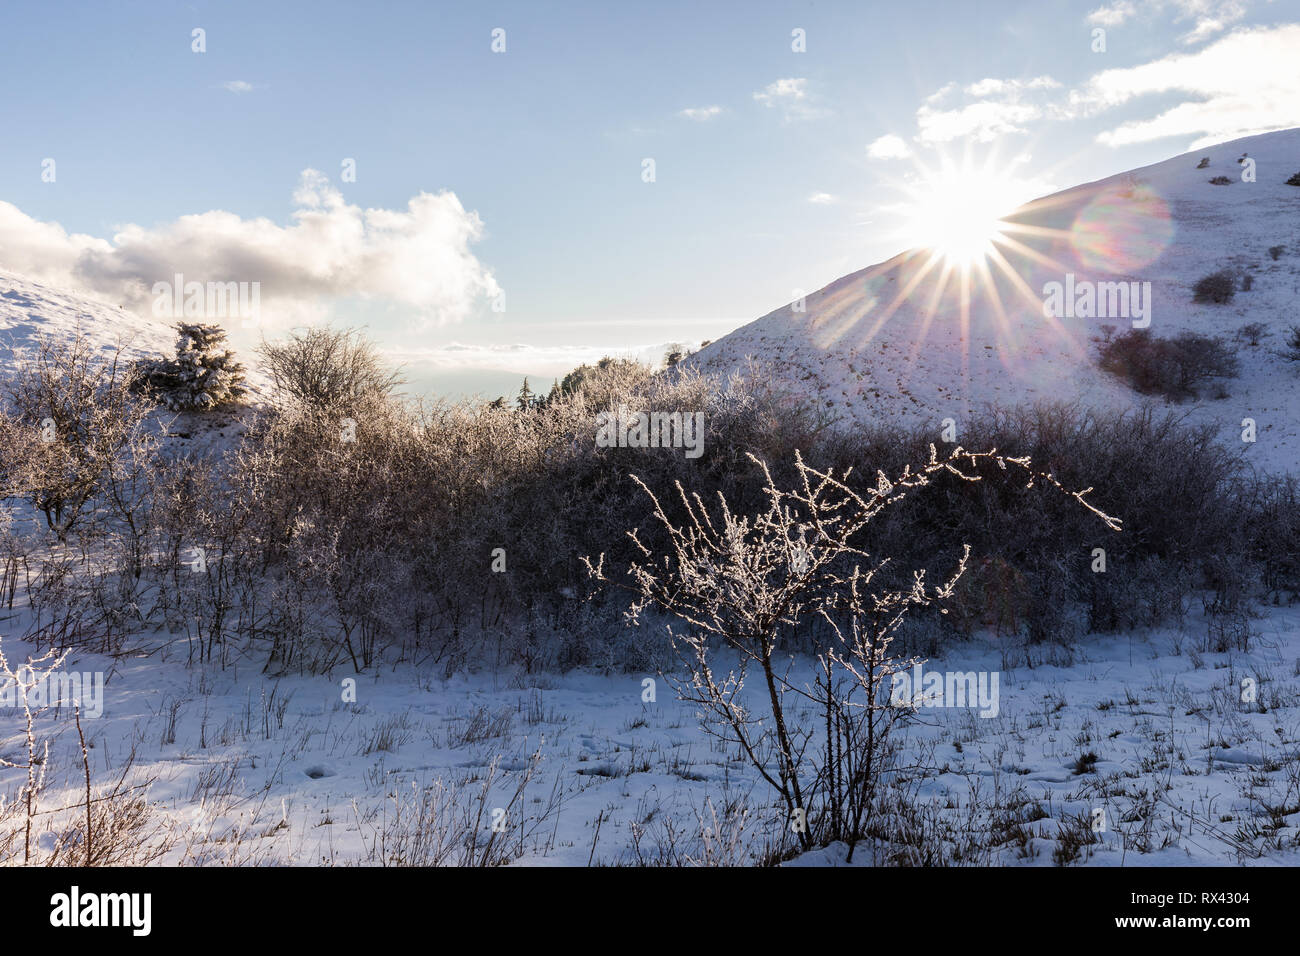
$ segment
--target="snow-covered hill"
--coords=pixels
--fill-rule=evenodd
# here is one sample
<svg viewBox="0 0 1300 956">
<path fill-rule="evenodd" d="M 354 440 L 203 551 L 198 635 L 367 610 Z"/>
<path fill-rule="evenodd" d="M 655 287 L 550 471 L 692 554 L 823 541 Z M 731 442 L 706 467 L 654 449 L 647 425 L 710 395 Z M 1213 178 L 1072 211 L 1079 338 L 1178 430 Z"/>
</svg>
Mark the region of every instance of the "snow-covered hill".
<svg viewBox="0 0 1300 956">
<path fill-rule="evenodd" d="M 15 350 L 32 349 L 42 334 L 58 340 L 72 339 L 80 329 L 97 348 L 111 352 L 119 343 L 130 358 L 173 351 L 176 334 L 168 322 L 138 315 L 121 307 L 114 307 L 77 293 L 53 288 L 4 270 L 0 270 L 0 374 L 12 367 Z"/>
<path fill-rule="evenodd" d="M 690 360 L 706 369 L 742 369 L 747 355 L 765 360 L 785 382 L 817 398 L 845 424 L 875 421 L 925 425 L 963 419 L 983 407 L 1050 400 L 1078 401 L 1091 406 L 1129 406 L 1141 400 L 1129 388 L 1096 367 L 1096 338 L 1107 323 L 1121 332 L 1131 324 L 1125 318 L 1046 318 L 1043 287 L 1073 274 L 1076 280 L 1150 282 L 1153 306 L 1150 331 L 1161 337 L 1188 330 L 1223 336 L 1236 344 L 1242 376 L 1225 382 L 1229 397 L 1186 404 L 1191 421 L 1212 421 L 1260 467 L 1293 470 L 1300 461 L 1300 367 L 1278 355 L 1287 327 L 1300 322 L 1300 189 L 1285 183 L 1300 167 L 1300 128 L 1232 141 L 1045 197 L 1004 218 L 1019 226 L 999 248 L 1005 265 L 989 262 L 987 282 L 977 269 L 971 273 L 968 318 L 963 318 L 961 279 L 927 251 L 915 250 L 841 278 L 807 297 L 801 312 L 793 301 L 711 344 Z M 1253 278 L 1252 287 L 1224 305 L 1192 303 L 1195 281 L 1223 267 Z M 1242 325 L 1264 322 L 1271 333 L 1253 347 L 1235 338 Z M 1240 435 L 1245 417 L 1257 422 L 1258 442 L 1245 446 Z M 1255 182 L 1242 181 L 1242 154 L 1255 160 Z M 1227 185 L 1211 184 L 1214 177 L 1228 177 Z"/>
<path fill-rule="evenodd" d="M 72 341 L 79 333 L 106 356 L 120 347 L 125 360 L 174 354 L 177 335 L 171 322 L 116 307 L 71 290 L 58 289 L 8 271 L 0 270 L 0 381 L 15 367 L 15 352 L 31 351 L 42 336 L 58 341 Z M 159 412 L 158 421 L 169 423 L 169 443 L 190 451 L 214 445 L 224 445 L 241 431 L 247 419 L 247 409 L 226 409 L 214 414 Z M 269 381 L 256 365 L 255 357 L 241 353 L 237 357 L 245 366 L 248 407 L 257 406 L 270 391 Z"/>
</svg>

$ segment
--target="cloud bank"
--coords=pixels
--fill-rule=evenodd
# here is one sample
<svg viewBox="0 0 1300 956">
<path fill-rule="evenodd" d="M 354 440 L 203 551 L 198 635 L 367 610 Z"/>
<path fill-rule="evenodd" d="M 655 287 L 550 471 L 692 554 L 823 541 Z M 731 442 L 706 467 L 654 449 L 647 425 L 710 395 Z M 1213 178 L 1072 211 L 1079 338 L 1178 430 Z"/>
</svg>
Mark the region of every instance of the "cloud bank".
<svg viewBox="0 0 1300 956">
<path fill-rule="evenodd" d="M 931 147 L 963 138 L 986 143 L 1004 136 L 1027 133 L 1032 123 L 1089 119 L 1124 108 L 1128 117 L 1095 137 L 1103 145 L 1120 146 L 1179 136 L 1190 137 L 1187 149 L 1294 126 L 1300 121 L 1300 74 L 1293 65 L 1300 46 L 1300 23 L 1265 27 L 1239 28 L 1191 52 L 1178 52 L 1135 66 L 1101 70 L 1068 92 L 1052 76 L 1018 79 L 987 78 L 963 87 L 950 83 L 933 93 L 916 109 L 917 143 Z M 1198 18 L 1194 32 L 1207 37 L 1242 13 L 1238 5 L 1189 2 L 1174 5 L 1186 16 Z M 901 138 L 891 133 L 873 142 L 867 152 L 873 158 L 905 158 L 909 148 Z M 1137 13 L 1130 3 L 1118 3 L 1092 11 L 1090 22 L 1118 24 Z M 1177 94 L 1181 102 L 1154 108 L 1144 107 L 1143 98 Z"/>
<path fill-rule="evenodd" d="M 1105 27 L 1119 27 L 1142 14 L 1146 20 L 1172 11 L 1175 22 L 1193 21 L 1192 29 L 1180 38 L 1183 43 L 1192 45 L 1210 38 L 1245 17 L 1248 4 L 1243 0 L 1144 0 L 1141 10 L 1130 0 L 1117 0 L 1091 11 L 1086 19 L 1089 24 Z"/>
<path fill-rule="evenodd" d="M 268 325 L 296 324 L 324 319 L 341 300 L 370 300 L 403 309 L 419 324 L 448 324 L 466 319 L 484 300 L 496 297 L 501 291 L 492 274 L 475 256 L 470 247 L 484 236 L 483 222 L 450 191 L 417 194 L 404 209 L 365 209 L 349 203 L 322 173 L 308 168 L 301 175 L 289 226 L 218 210 L 182 216 L 175 221 L 148 228 L 136 225 L 122 226 L 111 241 L 65 231 L 59 224 L 36 221 L 11 204 L 0 201 L 0 265 L 44 282 L 75 288 L 143 313 L 151 310 L 153 283 L 170 281 L 175 273 L 182 273 L 189 282 L 260 282 L 263 314 Z"/>
<path fill-rule="evenodd" d="M 1071 94 L 1071 108 L 1085 112 L 1097 112 L 1123 106 L 1142 96 L 1175 92 L 1193 97 L 1154 116 L 1129 121 L 1099 135 L 1098 141 L 1113 147 L 1170 136 L 1202 134 L 1189 148 L 1194 149 L 1212 143 L 1293 126 L 1300 120 L 1300 75 L 1295 68 L 1296 49 L 1300 49 L 1300 23 L 1276 27 L 1239 30 L 1193 53 L 1174 54 L 1136 67 L 1107 70 L 1093 76 L 1083 88 Z"/>
</svg>

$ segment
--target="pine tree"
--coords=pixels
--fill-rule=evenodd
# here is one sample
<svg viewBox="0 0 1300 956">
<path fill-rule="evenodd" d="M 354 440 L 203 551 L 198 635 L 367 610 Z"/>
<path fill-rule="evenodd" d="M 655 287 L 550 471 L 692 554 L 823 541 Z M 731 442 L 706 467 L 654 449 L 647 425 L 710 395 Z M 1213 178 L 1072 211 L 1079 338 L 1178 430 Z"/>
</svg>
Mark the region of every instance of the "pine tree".
<svg viewBox="0 0 1300 956">
<path fill-rule="evenodd" d="M 536 400 L 534 394 L 530 389 L 527 377 L 525 377 L 516 401 L 517 406 L 520 411 L 526 411 L 530 409 Z"/>
<path fill-rule="evenodd" d="M 137 368 L 136 389 L 148 392 L 171 410 L 209 410 L 238 401 L 248 391 L 243 387 L 244 367 L 234 360 L 234 352 L 224 347 L 227 332 L 219 326 L 201 323 L 181 322 L 176 325 L 178 335 L 175 358 L 145 361 Z"/>
</svg>

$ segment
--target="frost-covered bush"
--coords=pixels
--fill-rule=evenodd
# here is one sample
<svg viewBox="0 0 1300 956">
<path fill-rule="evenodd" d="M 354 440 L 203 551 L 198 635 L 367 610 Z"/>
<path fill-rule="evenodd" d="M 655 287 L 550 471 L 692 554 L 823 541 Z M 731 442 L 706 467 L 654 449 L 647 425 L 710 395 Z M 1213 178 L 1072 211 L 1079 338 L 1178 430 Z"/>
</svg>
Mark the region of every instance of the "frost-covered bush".
<svg viewBox="0 0 1300 956">
<path fill-rule="evenodd" d="M 1251 322 L 1240 327 L 1237 331 L 1235 337 L 1238 341 L 1242 341 L 1253 347 L 1257 347 L 1262 339 L 1272 334 L 1268 329 L 1267 323 L 1259 322 Z"/>
<path fill-rule="evenodd" d="M 617 596 L 592 592 L 579 556 L 604 552 L 611 575 L 628 568 L 639 553 L 624 532 L 634 526 L 651 550 L 667 546 L 667 532 L 632 475 L 636 475 L 677 525 L 689 518 L 676 485 L 713 502 L 722 494 L 738 514 L 756 514 L 768 503 L 764 477 L 747 456 L 771 462 L 771 479 L 787 489 L 798 480 L 797 455 L 818 471 L 853 469 L 845 485 L 862 495 L 880 469 L 890 474 L 927 457 L 934 429 L 833 429 L 811 404 L 774 388 L 760 367 L 727 379 L 701 373 L 686 362 L 656 375 L 643 366 L 611 360 L 587 367 L 541 402 L 523 409 L 477 402 L 415 404 L 376 391 L 359 404 L 333 410 L 285 401 L 257 412 L 234 455 L 152 463 L 135 511 L 137 559 L 121 565 L 134 580 L 121 615 L 110 615 L 113 587 L 100 588 L 103 619 L 145 621 L 189 634 L 194 659 L 224 662 L 248 653 L 278 671 L 367 670 L 388 654 L 431 662 L 446 673 L 482 664 L 533 670 L 579 666 L 653 669 L 668 648 L 648 629 L 626 628 Z M 879 516 L 863 534 L 865 550 L 895 556 L 878 580 L 906 590 L 915 571 L 949 574 L 969 542 L 973 560 L 942 616 L 921 605 L 898 635 L 908 648 L 916 633 L 929 649 L 956 635 L 993 628 L 1010 641 L 1066 641 L 1090 629 L 1123 629 L 1179 616 L 1187 588 L 1239 589 L 1221 570 L 1237 566 L 1251 588 L 1263 572 L 1282 589 L 1293 579 L 1293 557 L 1267 538 L 1290 505 L 1251 483 L 1209 430 L 1190 428 L 1150 410 L 1115 416 L 1053 405 L 988 413 L 961 423 L 961 444 L 1031 458 L 1070 488 L 1092 487 L 1099 508 L 1125 518 L 1127 531 L 1119 535 L 1098 528 L 1042 483 L 970 482 L 939 472 L 925 494 Z M 682 448 L 605 447 L 596 441 L 597 415 L 618 408 L 704 414 L 704 454 L 689 459 Z M 101 468 L 83 512 L 112 500 Z M 815 650 L 816 629 L 791 636 L 791 649 Z M 0 481 L 12 486 L 13 457 L 0 458 Z M 34 433 L 29 424 L 11 431 L 10 449 Z M 1096 548 L 1105 549 L 1104 571 L 1094 570 Z M 199 548 L 207 573 L 190 572 Z M 131 460 L 130 446 L 120 446 L 109 457 Z"/>
<path fill-rule="evenodd" d="M 591 367 L 542 402 L 522 409 L 474 402 L 414 405 L 375 393 L 365 405 L 332 411 L 289 402 L 262 414 L 246 436 L 230 481 L 252 523 L 246 537 L 283 599 L 286 587 L 305 597 L 301 603 L 330 609 L 322 628 L 339 652 L 303 656 L 288 637 L 276 654 L 367 667 L 378 649 L 398 641 L 455 668 L 476 654 L 516 661 L 524 667 L 612 664 L 609 647 L 643 662 L 646 652 L 623 644 L 616 610 L 594 621 L 581 608 L 586 584 L 577 558 L 599 542 L 620 541 L 628 515 L 646 512 L 628 475 L 634 470 L 659 488 L 681 479 L 729 491 L 748 503 L 761 491 L 743 455 L 750 450 L 775 456 L 813 445 L 825 423 L 803 406 L 758 383 L 709 377 L 684 367 L 656 377 L 646 368 L 612 362 Z M 617 408 L 704 415 L 704 455 L 687 459 L 683 448 L 601 447 L 596 441 L 598 414 Z M 589 632 L 559 641 L 554 635 L 580 626 Z"/>
<path fill-rule="evenodd" d="M 878 470 L 876 482 L 850 487 L 851 472 L 815 470 L 796 455 L 792 487 L 781 487 L 758 459 L 766 503 L 751 514 L 737 510 L 720 493 L 709 506 L 702 495 L 675 487 L 682 520 L 672 518 L 658 495 L 638 481 L 653 507 L 653 524 L 663 530 L 664 544 L 652 547 L 638 527 L 627 532 L 638 553 L 627 572 L 634 621 L 653 608 L 674 618 L 667 630 L 686 676 L 670 677 L 680 698 L 696 706 L 706 729 L 739 749 L 776 793 L 802 848 L 847 841 L 850 863 L 857 843 L 873 832 L 881 782 L 892 768 L 891 730 L 920 703 L 921 691 L 901 695 L 893 678 L 920 662 L 899 652 L 893 641 L 910 611 L 950 600 L 966 568 L 970 549 L 966 546 L 932 586 L 921 569 L 903 587 L 893 587 L 886 572 L 894 556 L 865 542 L 873 522 L 913 497 L 928 497 L 943 476 L 973 485 L 1044 486 L 1112 533 L 1120 530 L 1121 522 L 1096 510 L 1084 492 L 1066 492 L 1056 480 L 1023 458 L 955 450 L 941 457 L 931 444 L 928 455 L 890 475 Z M 813 631 L 819 674 L 813 686 L 788 680 L 788 658 L 795 634 Z M 584 564 L 597 583 L 618 584 L 603 555 Z M 715 663 L 719 646 L 734 652 L 725 669 Z M 744 691 L 748 675 L 755 676 L 756 694 Z M 811 714 L 798 714 L 804 702 L 811 703 Z"/>
<path fill-rule="evenodd" d="M 278 398 L 309 408 L 331 410 L 357 407 L 388 396 L 401 381 L 399 374 L 386 368 L 377 347 L 356 330 L 343 330 L 315 327 L 292 333 L 281 341 L 263 343 L 259 350 L 265 370 L 272 378 Z"/>
<path fill-rule="evenodd" d="M 245 394 L 243 366 L 235 360 L 233 351 L 225 348 L 226 332 L 220 326 L 200 323 L 181 322 L 176 325 L 178 334 L 175 357 L 142 361 L 137 366 L 133 386 L 173 411 L 207 411 L 239 402 Z"/>
<path fill-rule="evenodd" d="M 604 552 L 611 575 L 631 565 L 638 553 L 623 532 L 637 526 L 647 547 L 662 548 L 668 540 L 634 474 L 654 493 L 672 522 L 688 518 L 676 484 L 712 502 L 721 493 L 737 513 L 754 513 L 765 505 L 765 483 L 747 455 L 773 462 L 772 479 L 786 486 L 797 479 L 796 452 L 817 469 L 854 467 L 847 485 L 860 493 L 879 469 L 891 474 L 927 456 L 933 430 L 832 429 L 810 406 L 768 386 L 761 370 L 724 380 L 681 366 L 660 375 L 609 363 L 589 367 L 572 390 L 525 409 L 472 402 L 414 405 L 383 397 L 348 413 L 285 407 L 265 411 L 254 421 L 229 473 L 215 480 L 227 499 L 208 519 L 184 515 L 185 483 L 164 497 L 180 510 L 160 548 L 188 546 L 196 524 L 235 553 L 232 584 L 203 598 L 207 616 L 261 578 L 259 603 L 226 626 L 270 657 L 273 668 L 368 668 L 390 647 L 452 671 L 484 662 L 527 669 L 639 666 L 662 658 L 663 644 L 624 627 L 615 596 L 591 593 L 579 556 Z M 1150 410 L 1123 415 L 1096 414 L 1069 407 L 1044 406 L 992 413 L 962 424 L 962 444 L 1034 459 L 1069 487 L 1093 487 L 1099 508 L 1125 518 L 1131 531 L 1119 536 L 1099 529 L 1043 486 L 967 482 L 943 472 L 926 494 L 874 520 L 864 539 L 868 550 L 895 556 L 881 579 L 904 589 L 915 571 L 943 574 L 959 560 L 958 542 L 971 544 L 974 562 L 943 617 L 918 607 L 915 626 L 932 640 L 988 627 L 1025 641 L 1068 640 L 1087 629 L 1121 629 L 1177 616 L 1185 588 L 1211 582 L 1207 554 L 1239 555 L 1248 574 L 1258 563 L 1241 528 L 1250 508 L 1240 467 L 1206 429 L 1192 429 Z M 705 413 L 705 453 L 694 460 L 673 448 L 601 447 L 595 440 L 597 414 L 619 407 Z M 1094 571 L 1094 548 L 1105 548 L 1105 571 Z"/>
<path fill-rule="evenodd" d="M 0 497 L 25 498 L 45 517 L 48 527 L 61 538 L 102 507 L 116 504 L 130 511 L 129 491 L 151 466 L 156 441 L 146 425 L 148 406 L 133 394 L 127 377 L 123 375 L 120 351 L 106 356 L 81 334 L 65 342 L 41 338 L 30 352 L 19 354 L 0 403 Z"/>
<path fill-rule="evenodd" d="M 1247 516 L 1244 532 L 1251 562 L 1259 567 L 1263 585 L 1279 601 L 1285 592 L 1293 597 L 1300 594 L 1300 480 L 1293 476 L 1282 478 L 1262 480 L 1253 486 L 1254 491 L 1244 512 Z"/>
<path fill-rule="evenodd" d="M 617 397 L 625 397 L 644 387 L 652 379 L 653 372 L 646 364 L 629 359 L 605 357 L 592 364 L 583 364 L 565 375 L 553 389 L 546 401 L 552 401 L 573 396 L 581 391 L 587 403 L 599 407 L 611 407 Z"/>
</svg>

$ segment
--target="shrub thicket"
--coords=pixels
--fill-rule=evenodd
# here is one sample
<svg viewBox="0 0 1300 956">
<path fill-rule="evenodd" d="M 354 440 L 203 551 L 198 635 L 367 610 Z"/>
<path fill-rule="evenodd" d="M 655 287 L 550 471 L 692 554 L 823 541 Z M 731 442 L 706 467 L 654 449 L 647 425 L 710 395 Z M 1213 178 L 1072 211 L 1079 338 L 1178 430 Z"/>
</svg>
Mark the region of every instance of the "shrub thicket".
<svg viewBox="0 0 1300 956">
<path fill-rule="evenodd" d="M 626 531 L 637 528 L 645 546 L 662 552 L 664 531 L 635 475 L 677 526 L 687 519 L 676 485 L 713 502 L 721 494 L 738 516 L 763 513 L 769 479 L 749 456 L 765 461 L 779 487 L 795 486 L 797 453 L 818 470 L 853 468 L 845 484 L 862 491 L 911 462 L 928 460 L 933 429 L 833 429 L 813 406 L 771 387 L 761 369 L 720 380 L 681 366 L 656 375 L 640 365 L 610 361 L 576 372 L 545 401 L 520 409 L 481 403 L 408 403 L 376 390 L 359 403 L 337 410 L 284 400 L 259 411 L 237 449 L 220 459 L 138 457 L 132 477 L 93 482 L 77 513 L 104 513 L 92 575 L 69 575 L 63 564 L 28 578 L 52 644 L 91 632 L 108 644 L 133 628 L 162 626 L 188 633 L 192 656 L 222 662 L 250 653 L 275 670 L 367 669 L 387 653 L 438 663 L 448 671 L 486 659 L 536 669 L 573 666 L 646 667 L 664 647 L 658 631 L 624 627 L 619 595 L 592 591 L 580 558 L 603 553 L 611 579 L 638 558 Z M 1299 590 L 1295 555 L 1268 529 L 1296 525 L 1295 487 L 1251 477 L 1211 433 L 1150 409 L 1111 415 L 1058 405 L 988 413 L 962 424 L 963 446 L 1030 458 L 1069 489 L 1093 488 L 1092 502 L 1125 523 L 1118 535 L 1041 483 L 971 482 L 937 473 L 930 489 L 872 522 L 863 539 L 866 550 L 895 558 L 879 577 L 906 588 L 914 570 L 947 573 L 970 543 L 972 561 L 943 618 L 921 609 L 903 639 L 926 633 L 934 641 L 988 627 L 1024 641 L 1065 640 L 1089 630 L 1125 629 L 1179 615 L 1189 587 L 1211 587 L 1220 606 L 1239 602 L 1259 583 L 1279 596 Z M 688 458 L 683 448 L 604 447 L 596 441 L 597 414 L 619 409 L 704 415 L 703 455 Z M 11 456 L 4 464 L 4 495 L 34 498 L 33 470 Z M 5 418 L 14 436 L 37 434 L 32 414 Z M 88 409 L 102 382 L 84 390 Z"/>
<path fill-rule="evenodd" d="M 1205 276 L 1196 282 L 1193 288 L 1193 301 L 1198 302 L 1211 302 L 1222 304 L 1232 300 L 1236 290 L 1236 278 L 1230 270 L 1221 270 Z"/>
<path fill-rule="evenodd" d="M 1155 337 L 1147 330 L 1130 330 L 1101 345 L 1099 364 L 1102 369 L 1121 378 L 1137 391 L 1144 394 L 1157 394 L 1175 400 L 1197 397 L 1200 387 L 1211 380 L 1237 376 L 1240 362 L 1233 351 L 1220 339 L 1192 332 L 1184 332 L 1170 338 Z"/>
</svg>

